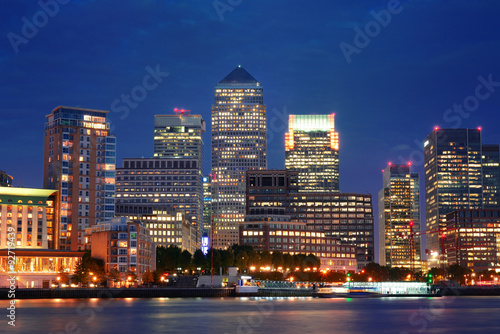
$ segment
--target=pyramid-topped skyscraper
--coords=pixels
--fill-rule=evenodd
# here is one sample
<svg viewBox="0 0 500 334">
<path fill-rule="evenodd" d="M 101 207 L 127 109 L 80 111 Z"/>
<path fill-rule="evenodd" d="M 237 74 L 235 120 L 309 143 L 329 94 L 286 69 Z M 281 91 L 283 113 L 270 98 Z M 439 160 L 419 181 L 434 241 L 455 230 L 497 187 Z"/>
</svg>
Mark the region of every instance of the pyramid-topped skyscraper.
<svg viewBox="0 0 500 334">
<path fill-rule="evenodd" d="M 227 248 L 233 244 L 238 243 L 239 235 L 239 224 L 244 221 L 245 207 L 245 171 L 250 170 L 261 170 L 267 168 L 266 143 L 266 110 L 263 100 L 263 89 L 259 82 L 242 67 L 238 66 L 215 86 L 215 99 L 212 108 L 212 189 L 213 193 L 212 202 L 212 219 L 213 225 L 212 246 L 216 248 Z"/>
</svg>

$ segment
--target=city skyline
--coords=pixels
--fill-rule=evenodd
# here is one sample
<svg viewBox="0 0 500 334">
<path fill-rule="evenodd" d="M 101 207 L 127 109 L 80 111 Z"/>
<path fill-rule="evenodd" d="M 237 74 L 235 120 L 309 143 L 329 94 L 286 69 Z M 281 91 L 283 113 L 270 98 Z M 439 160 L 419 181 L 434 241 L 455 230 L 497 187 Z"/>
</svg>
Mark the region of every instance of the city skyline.
<svg viewBox="0 0 500 334">
<path fill-rule="evenodd" d="M 500 1 L 365 0 L 349 1 L 226 0 L 188 1 L 4 0 L 0 18 L 0 208 L 0 285 L 6 305 L 3 328 L 24 332 L 187 332 L 324 332 L 332 329 L 344 333 L 476 332 L 497 329 L 500 304 L 500 60 Z"/>
<path fill-rule="evenodd" d="M 8 85 L 0 93 L 4 103 L 0 111 L 3 117 L 0 141 L 7 143 L 15 141 L 17 145 L 3 145 L 1 153 L 10 159 L 3 159 L 1 169 L 13 176 L 15 186 L 42 187 L 43 173 L 39 166 L 44 162 L 41 141 L 43 130 L 42 120 L 49 111 L 62 105 L 108 110 L 113 134 L 118 137 L 117 154 L 118 166 L 124 157 L 153 157 L 153 142 L 154 114 L 171 114 L 174 108 L 185 108 L 207 120 L 204 174 L 209 174 L 210 148 L 210 106 L 213 101 L 213 86 L 239 63 L 261 81 L 266 90 L 265 102 L 268 112 L 268 168 L 284 169 L 284 135 L 289 114 L 336 114 L 336 126 L 341 135 L 340 152 L 340 191 L 376 194 L 380 188 L 380 172 L 389 162 L 402 163 L 412 160 L 415 172 L 423 173 L 423 141 L 436 124 L 444 128 L 484 128 L 484 143 L 500 143 L 500 134 L 490 125 L 498 122 L 500 68 L 496 14 L 500 12 L 500 4 L 459 1 L 449 4 L 422 2 L 401 2 L 402 10 L 391 16 L 391 21 L 363 47 L 356 46 L 357 30 L 364 31 L 370 22 L 377 22 L 373 14 L 387 10 L 387 3 L 335 4 L 327 1 L 306 7 L 282 2 L 265 3 L 243 2 L 220 15 L 210 2 L 194 6 L 186 4 L 142 4 L 123 3 L 118 10 L 110 5 L 74 1 L 62 6 L 36 34 L 14 48 L 7 35 L 13 33 L 23 37 L 23 17 L 32 22 L 33 15 L 42 10 L 38 3 L 16 2 L 7 3 L 8 10 L 2 13 L 1 70 Z M 355 46 L 359 52 L 351 54 L 349 63 L 340 48 L 341 42 Z M 139 18 L 123 23 L 117 18 L 138 12 L 152 19 L 147 22 Z M 248 28 L 254 20 L 267 23 L 257 29 Z M 90 29 L 84 22 L 91 21 L 100 29 Z M 280 38 L 268 37 L 268 31 L 275 31 Z M 423 17 L 433 25 L 421 25 Z M 74 20 L 72 14 L 78 14 L 82 20 Z M 260 52 L 272 48 L 277 52 Z"/>
</svg>

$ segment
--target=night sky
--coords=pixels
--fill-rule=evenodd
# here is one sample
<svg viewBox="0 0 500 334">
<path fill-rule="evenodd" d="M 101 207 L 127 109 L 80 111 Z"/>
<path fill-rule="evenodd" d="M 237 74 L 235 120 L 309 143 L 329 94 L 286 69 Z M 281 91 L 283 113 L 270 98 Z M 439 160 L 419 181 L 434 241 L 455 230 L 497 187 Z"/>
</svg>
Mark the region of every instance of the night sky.
<svg viewBox="0 0 500 334">
<path fill-rule="evenodd" d="M 500 143 L 499 119 L 500 89 L 500 2 L 460 0 L 438 1 L 381 1 L 284 1 L 230 0 L 210 1 L 67 1 L 49 6 L 47 16 L 36 1 L 3 0 L 0 15 L 0 68 L 2 88 L 0 92 L 0 168 L 14 177 L 14 186 L 41 187 L 43 170 L 43 129 L 46 115 L 59 105 L 108 110 L 117 143 L 118 167 L 123 157 L 151 157 L 153 153 L 153 123 L 155 114 L 171 114 L 174 107 L 190 109 L 192 114 L 202 114 L 209 128 L 205 136 L 205 172 L 210 168 L 210 116 L 214 86 L 239 64 L 263 84 L 268 121 L 268 168 L 284 168 L 284 134 L 289 114 L 336 114 L 336 127 L 340 137 L 340 191 L 374 194 L 374 207 L 382 182 L 381 170 L 391 161 L 395 163 L 411 160 L 418 171 L 422 172 L 422 142 L 436 125 L 445 128 L 482 126 L 484 143 Z M 132 93 L 137 97 L 127 105 L 120 96 Z M 142 82 L 149 73 L 158 71 L 157 80 Z M 468 109 L 453 111 L 453 104 L 464 104 Z M 483 80 L 492 82 L 486 87 L 478 87 Z"/>
</svg>

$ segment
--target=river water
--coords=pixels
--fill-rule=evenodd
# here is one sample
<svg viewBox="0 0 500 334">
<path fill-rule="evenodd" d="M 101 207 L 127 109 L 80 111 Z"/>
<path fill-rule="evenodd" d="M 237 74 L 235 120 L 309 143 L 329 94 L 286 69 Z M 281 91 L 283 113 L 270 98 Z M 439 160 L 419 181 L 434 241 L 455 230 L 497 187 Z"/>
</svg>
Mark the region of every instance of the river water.
<svg viewBox="0 0 500 334">
<path fill-rule="evenodd" d="M 393 333 L 403 334 L 414 333 L 500 333 L 500 297 L 463 297 L 417 298 L 323 299 L 302 297 L 304 298 L 208 298 L 100 299 L 83 300 L 71 299 L 20 300 L 16 304 L 16 327 L 8 325 L 7 311 L 8 301 L 0 301 L 4 314 L 1 318 L 0 333 L 50 333 L 54 334 L 121 333 L 232 333 L 243 334 L 266 333 Z"/>
</svg>

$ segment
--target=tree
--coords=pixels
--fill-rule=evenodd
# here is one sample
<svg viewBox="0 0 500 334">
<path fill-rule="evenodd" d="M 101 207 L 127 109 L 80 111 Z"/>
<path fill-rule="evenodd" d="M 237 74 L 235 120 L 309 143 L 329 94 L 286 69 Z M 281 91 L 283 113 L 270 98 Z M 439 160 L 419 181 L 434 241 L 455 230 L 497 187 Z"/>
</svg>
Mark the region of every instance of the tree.
<svg viewBox="0 0 500 334">
<path fill-rule="evenodd" d="M 128 271 L 126 281 L 130 284 L 135 284 L 138 280 L 138 278 L 136 272 L 130 271 Z"/>
<path fill-rule="evenodd" d="M 284 257 L 282 252 L 280 251 L 274 251 L 272 255 L 272 264 L 275 269 L 280 268 L 278 267 L 283 267 L 284 263 Z"/>
<path fill-rule="evenodd" d="M 154 273 L 148 270 L 143 274 L 142 275 L 142 281 L 146 284 L 152 283 L 155 279 L 153 274 Z"/>
<path fill-rule="evenodd" d="M 466 275 L 470 274 L 471 270 L 465 267 L 463 267 L 455 263 L 455 264 L 450 265 L 448 269 L 448 273 L 451 277 L 451 279 L 459 282 L 459 284 L 465 284 Z"/>
<path fill-rule="evenodd" d="M 305 260 L 307 256 L 304 254 L 297 254 L 293 255 L 293 268 L 298 268 L 301 270 L 302 270 L 307 267 Z"/>
<path fill-rule="evenodd" d="M 295 267 L 294 266 L 293 256 L 287 253 L 285 254 L 283 254 L 283 260 L 284 258 L 283 264 L 285 268 L 285 270 L 289 269 L 293 271 Z"/>
<path fill-rule="evenodd" d="M 424 281 L 426 281 L 430 283 L 435 283 L 435 282 L 443 279 L 444 277 L 444 270 L 440 268 L 434 267 L 429 270 L 428 270 L 427 274 L 424 278 Z"/>
<path fill-rule="evenodd" d="M 186 250 L 185 250 L 180 253 L 178 261 L 178 267 L 182 268 L 183 269 L 190 269 L 192 266 L 192 256 L 190 252 Z"/>
<path fill-rule="evenodd" d="M 236 256 L 235 263 L 238 268 L 242 271 L 243 271 L 247 270 L 248 266 L 249 258 L 248 254 L 244 251 L 240 251 Z"/>
<path fill-rule="evenodd" d="M 388 281 L 390 278 L 390 274 L 388 268 L 384 266 L 380 266 L 378 263 L 370 262 L 364 268 L 365 272 L 367 276 L 372 278 L 373 281 Z"/>
<path fill-rule="evenodd" d="M 181 250 L 179 247 L 171 245 L 167 247 L 161 246 L 157 247 L 157 267 L 169 271 L 174 271 L 179 265 L 179 261 Z"/>
<path fill-rule="evenodd" d="M 203 253 L 200 249 L 197 249 L 194 254 L 193 257 L 193 263 L 196 268 L 201 268 L 201 270 L 205 270 L 205 269 L 210 267 L 210 265 L 208 263 L 207 259 Z"/>
<path fill-rule="evenodd" d="M 116 268 L 112 268 L 107 274 L 108 281 L 109 280 L 110 280 L 114 282 L 120 282 L 121 280 L 121 274 Z"/>
<path fill-rule="evenodd" d="M 226 250 L 222 250 L 220 251 L 221 257 L 222 267 L 230 267 L 234 266 L 235 258 L 234 254 L 231 248 Z"/>
<path fill-rule="evenodd" d="M 251 268 L 252 266 L 258 268 L 261 266 L 261 258 L 259 253 L 252 249 L 253 250 L 249 253 L 248 254 L 249 260 L 248 264 Z"/>
<path fill-rule="evenodd" d="M 391 282 L 392 281 L 402 281 L 408 279 L 408 275 L 410 275 L 410 277 L 413 277 L 413 273 L 409 269 L 397 267 L 390 267 L 392 268 L 388 268 Z"/>
<path fill-rule="evenodd" d="M 308 254 L 306 258 L 304 259 L 305 267 L 310 268 L 320 268 L 321 264 L 321 260 L 316 256 L 312 254 Z"/>
<path fill-rule="evenodd" d="M 272 255 L 269 251 L 265 250 L 260 252 L 260 265 L 263 267 L 271 267 L 272 263 Z"/>
<path fill-rule="evenodd" d="M 213 251 L 213 264 L 214 274 L 218 274 L 219 273 L 219 269 L 222 265 L 221 256 L 219 250 L 215 249 L 210 249 L 208 254 L 207 255 L 208 260 L 211 265 L 212 258 L 211 260 L 212 254 Z"/>
<path fill-rule="evenodd" d="M 72 277 L 72 281 L 79 283 L 87 283 L 95 276 L 97 282 L 103 282 L 105 279 L 105 275 L 104 262 L 102 259 L 96 258 L 91 257 L 90 251 L 86 251 L 84 255 L 81 260 L 79 260 L 76 266 L 74 274 Z"/>
</svg>

